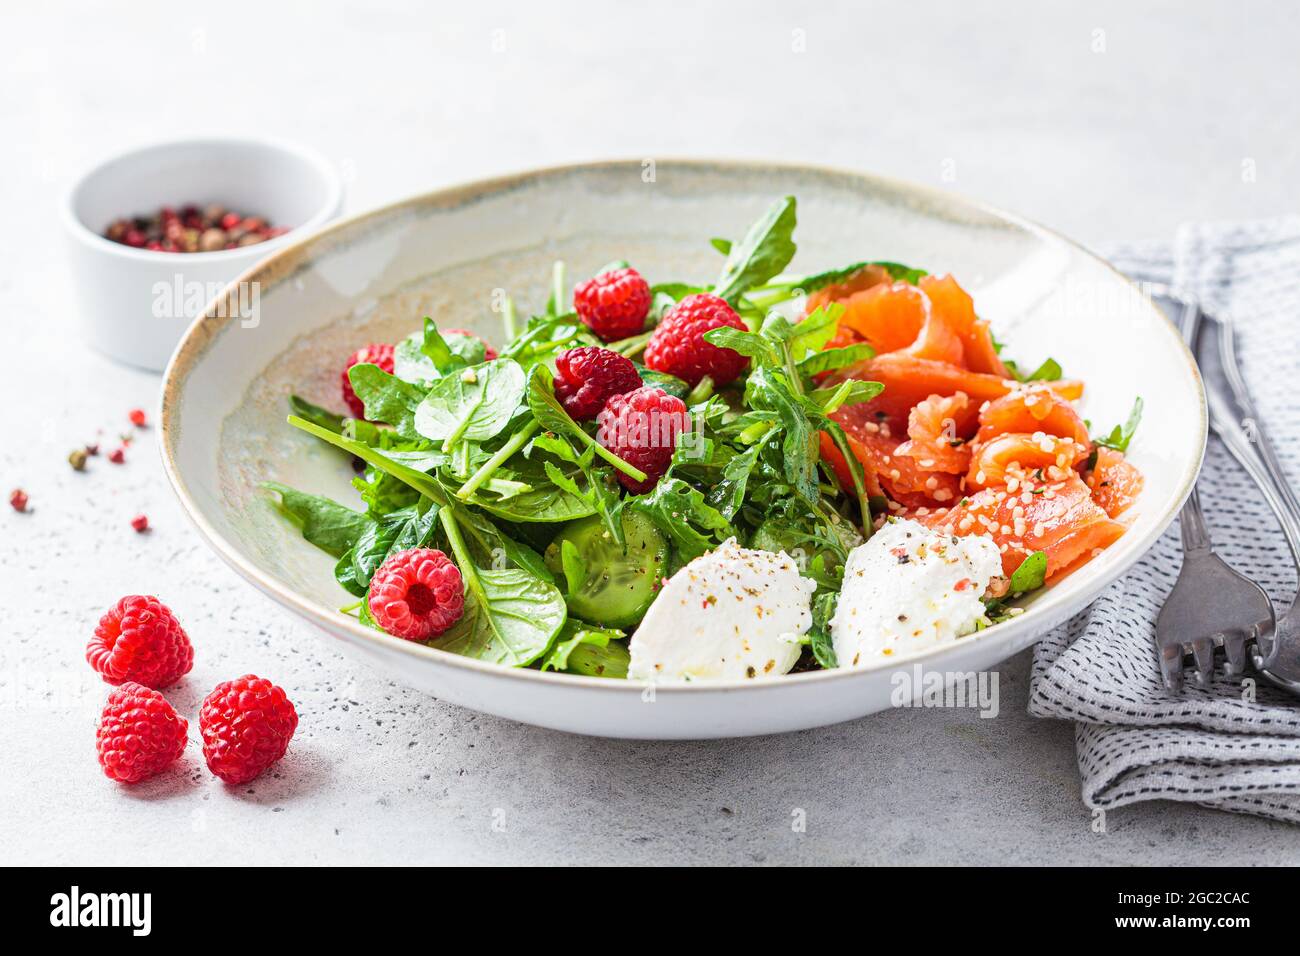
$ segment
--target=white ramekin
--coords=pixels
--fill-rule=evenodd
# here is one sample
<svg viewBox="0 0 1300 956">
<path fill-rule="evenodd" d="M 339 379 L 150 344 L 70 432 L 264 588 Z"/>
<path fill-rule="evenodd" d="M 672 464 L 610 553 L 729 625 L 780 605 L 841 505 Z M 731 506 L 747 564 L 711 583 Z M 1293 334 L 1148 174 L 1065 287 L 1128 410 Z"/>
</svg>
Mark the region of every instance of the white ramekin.
<svg viewBox="0 0 1300 956">
<path fill-rule="evenodd" d="M 116 360 L 161 371 L 189 323 L 223 287 L 267 255 L 317 229 L 339 213 L 342 201 L 341 179 L 327 161 L 310 149 L 270 139 L 212 138 L 159 143 L 123 153 L 97 165 L 71 185 L 63 205 L 70 263 L 78 295 L 80 321 L 87 343 Z M 162 206 L 204 205 L 216 202 L 243 215 L 263 217 L 275 226 L 290 226 L 290 232 L 262 243 L 230 250 L 183 254 L 139 249 L 108 240 L 103 233 L 115 218 L 155 214 Z M 256 306 L 256 289 L 243 300 Z"/>
</svg>

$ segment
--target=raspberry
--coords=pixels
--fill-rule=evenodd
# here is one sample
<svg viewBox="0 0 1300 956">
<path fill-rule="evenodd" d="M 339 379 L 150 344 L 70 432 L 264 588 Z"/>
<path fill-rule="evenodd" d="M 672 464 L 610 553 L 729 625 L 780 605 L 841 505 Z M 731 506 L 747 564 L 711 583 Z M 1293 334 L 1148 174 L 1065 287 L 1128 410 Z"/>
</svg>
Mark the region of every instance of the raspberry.
<svg viewBox="0 0 1300 956">
<path fill-rule="evenodd" d="M 21 489 L 14 489 L 9 496 L 9 503 L 14 510 L 20 512 L 26 512 L 30 498 L 26 492 Z"/>
<path fill-rule="evenodd" d="M 137 408 L 129 411 L 128 416 L 131 423 L 137 427 L 145 427 L 147 421 L 145 412 L 141 409 Z"/>
<path fill-rule="evenodd" d="M 599 424 L 598 441 L 625 461 L 646 473 L 647 479 L 639 482 L 619 470 L 618 479 L 632 494 L 642 494 L 652 489 L 667 471 L 680 434 L 690 430 L 690 419 L 684 402 L 656 387 L 642 386 L 634 391 L 610 397 L 597 418 Z"/>
<path fill-rule="evenodd" d="M 358 364 L 374 364 L 391 375 L 394 371 L 394 348 L 391 344 L 381 343 L 372 343 L 356 351 L 349 357 L 341 374 L 341 382 L 343 398 L 356 419 L 364 419 L 365 413 L 364 404 L 353 390 L 348 375 L 349 369 Z"/>
<path fill-rule="evenodd" d="M 137 533 L 145 533 L 149 528 L 149 524 L 147 516 L 143 514 L 139 514 L 131 519 L 130 523 L 132 527 Z"/>
<path fill-rule="evenodd" d="M 107 683 L 117 685 L 130 680 L 157 690 L 174 683 L 192 669 L 193 649 L 185 632 L 171 610 L 153 596 L 130 595 L 123 598 L 102 617 L 86 650 L 86 659 Z"/>
<path fill-rule="evenodd" d="M 377 624 L 388 633 L 408 640 L 423 641 L 443 633 L 461 617 L 464 605 L 463 582 L 458 568 L 442 551 L 417 547 L 390 556 L 373 575 L 370 586 L 368 606 Z"/>
<path fill-rule="evenodd" d="M 199 720 L 205 761 L 212 772 L 228 783 L 237 785 L 251 781 L 283 756 L 298 724 L 297 712 L 283 690 L 269 681 L 250 674 L 235 680 L 221 683 L 205 698 L 201 706 Z"/>
<path fill-rule="evenodd" d="M 576 286 L 574 292 L 574 308 L 583 322 L 603 341 L 607 342 L 635 335 L 642 331 L 651 305 L 651 295 L 648 283 L 634 268 L 621 268 L 600 274 Z"/>
<path fill-rule="evenodd" d="M 154 776 L 180 757 L 186 746 L 188 725 L 161 694 L 138 683 L 129 681 L 109 694 L 97 728 L 96 741 L 99 763 L 108 777 L 123 783 L 132 784 Z"/>
<path fill-rule="evenodd" d="M 564 351 L 556 358 L 555 394 L 567 412 L 576 420 L 584 420 L 596 417 L 611 396 L 632 391 L 640 387 L 642 382 L 634 364 L 627 358 L 615 352 L 597 347 L 582 347 Z"/>
<path fill-rule="evenodd" d="M 703 339 L 704 334 L 716 328 L 728 327 L 743 331 L 747 328 L 739 315 L 721 298 L 707 294 L 697 294 L 684 298 L 666 314 L 646 345 L 645 362 L 649 368 L 677 376 L 694 386 L 707 374 L 717 386 L 729 385 L 745 368 L 749 359 L 733 350 L 715 346 Z"/>
<path fill-rule="evenodd" d="M 477 339 L 482 342 L 485 348 L 485 352 L 484 361 L 490 361 L 498 358 L 499 353 L 483 338 L 467 330 L 461 329 L 446 329 L 441 332 L 444 338 L 450 335 L 456 335 L 469 337 Z"/>
</svg>

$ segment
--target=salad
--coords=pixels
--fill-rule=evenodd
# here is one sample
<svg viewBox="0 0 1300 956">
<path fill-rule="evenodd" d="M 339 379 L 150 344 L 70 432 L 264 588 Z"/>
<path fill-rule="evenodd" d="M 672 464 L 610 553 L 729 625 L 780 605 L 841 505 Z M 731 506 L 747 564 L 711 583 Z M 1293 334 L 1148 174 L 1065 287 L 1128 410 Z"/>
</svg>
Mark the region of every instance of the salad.
<svg viewBox="0 0 1300 956">
<path fill-rule="evenodd" d="M 355 599 L 341 611 L 391 635 L 500 665 L 650 681 L 771 678 L 799 670 L 869 666 L 961 638 L 1020 612 L 1010 602 L 1088 560 L 1124 534 L 1122 515 L 1141 492 L 1141 474 L 1124 456 L 1142 413 L 1139 398 L 1128 421 L 1096 436 L 1072 406 L 1084 389 L 1051 358 L 1029 372 L 1011 362 L 955 279 L 894 262 L 862 261 L 806 276 L 786 273 L 795 255 L 796 200 L 780 198 L 739 240 L 713 239 L 717 279 L 705 284 L 657 275 L 653 284 L 626 262 L 614 261 L 570 290 L 562 262 L 554 266 L 549 301 L 524 321 L 508 297 L 500 305 L 506 333 L 499 349 L 469 331 L 443 328 L 431 317 L 401 342 L 368 344 L 350 357 L 341 375 L 343 414 L 292 395 L 289 424 L 340 450 L 340 469 L 351 459 L 359 501 L 349 505 L 267 481 L 276 504 L 307 540 L 336 558 L 335 578 Z"/>
</svg>

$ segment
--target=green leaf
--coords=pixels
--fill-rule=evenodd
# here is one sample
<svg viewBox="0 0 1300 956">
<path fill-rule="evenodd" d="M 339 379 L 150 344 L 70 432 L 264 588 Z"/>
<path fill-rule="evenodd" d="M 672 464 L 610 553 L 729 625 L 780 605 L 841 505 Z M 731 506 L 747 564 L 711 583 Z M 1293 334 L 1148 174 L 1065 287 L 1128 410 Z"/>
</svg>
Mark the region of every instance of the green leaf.
<svg viewBox="0 0 1300 956">
<path fill-rule="evenodd" d="M 684 400 L 691 391 L 691 387 L 683 380 L 670 374 L 649 369 L 642 365 L 634 363 L 643 383 L 652 386 L 662 389 L 665 393 Z"/>
<path fill-rule="evenodd" d="M 876 353 L 873 347 L 865 342 L 849 346 L 819 351 L 798 362 L 797 369 L 803 376 L 808 377 L 852 365 L 874 357 Z"/>
<path fill-rule="evenodd" d="M 343 429 L 345 417 L 327 410 L 304 399 L 297 395 L 290 395 L 291 412 L 299 417 L 314 423 L 333 432 L 340 433 Z"/>
<path fill-rule="evenodd" d="M 771 364 L 777 360 L 771 345 L 762 335 L 725 326 L 712 329 L 703 335 L 705 341 L 717 347 L 730 349 L 742 355 L 757 359 L 766 364 Z"/>
<path fill-rule="evenodd" d="M 347 508 L 327 498 L 298 491 L 277 482 L 267 481 L 262 486 L 280 495 L 278 508 L 299 527 L 306 540 L 336 558 L 346 553 L 374 522 L 366 515 Z"/>
<path fill-rule="evenodd" d="M 629 659 L 627 648 L 621 641 L 625 636 L 621 630 L 599 627 L 571 618 L 565 623 L 554 645 L 544 659 L 540 670 L 555 670 L 601 677 L 626 678 Z"/>
<path fill-rule="evenodd" d="M 716 508 L 721 515 L 728 521 L 733 519 L 744 501 L 749 481 L 765 445 L 767 439 L 773 433 L 769 432 L 744 451 L 731 457 L 723 467 L 721 479 L 711 488 L 706 497 L 707 502 Z"/>
<path fill-rule="evenodd" d="M 775 202 L 759 220 L 753 224 L 740 243 L 730 247 L 728 257 L 715 288 L 715 294 L 731 303 L 748 290 L 764 283 L 781 272 L 791 261 L 797 248 L 793 238 L 796 221 L 796 199 L 792 196 L 787 196 Z"/>
<path fill-rule="evenodd" d="M 513 418 L 523 399 L 526 385 L 526 374 L 519 364 L 509 359 L 499 359 L 484 364 L 467 367 L 459 372 L 437 380 L 418 406 L 414 421 L 415 430 L 426 439 L 443 442 L 443 450 L 447 451 L 461 439 L 480 442 L 498 435 Z"/>
<path fill-rule="evenodd" d="M 928 273 L 924 270 L 893 262 L 883 261 L 861 261 L 845 267 L 814 274 L 792 282 L 794 286 L 806 293 L 811 293 L 827 286 L 843 282 L 850 278 L 856 273 L 869 266 L 877 266 L 884 269 L 892 280 L 905 282 L 914 285 Z"/>
<path fill-rule="evenodd" d="M 420 503 L 395 511 L 373 522 L 357 540 L 349 553 L 351 568 L 342 573 L 336 568 L 336 576 L 345 587 L 359 596 L 364 596 L 374 573 L 388 557 L 400 551 L 428 546 L 437 527 L 438 506 L 422 498 Z"/>
<path fill-rule="evenodd" d="M 1047 557 L 1045 551 L 1037 551 L 1026 557 L 1012 575 L 1009 581 L 1009 594 L 1019 594 L 1028 592 L 1038 589 L 1044 585 L 1047 568 Z"/>
<path fill-rule="evenodd" d="M 417 439 L 421 436 L 415 427 L 416 411 L 424 398 L 423 390 L 392 375 L 372 364 L 359 364 L 349 370 L 349 379 L 354 391 L 364 404 L 367 420 L 389 423 L 403 438 Z"/>
<path fill-rule="evenodd" d="M 1048 358 L 1032 373 L 1024 381 L 1054 381 L 1062 378 L 1062 370 L 1060 365 L 1053 358 Z"/>
<path fill-rule="evenodd" d="M 511 521 L 529 523 L 555 523 L 573 520 L 593 514 L 597 508 L 580 493 L 573 479 L 551 463 L 516 455 L 493 473 L 493 481 L 518 482 L 528 487 L 504 498 L 497 498 L 490 491 L 490 486 L 479 489 L 468 501 L 496 516 Z M 570 466 L 573 473 L 577 472 L 576 467 Z M 556 481 L 555 477 L 568 480 Z"/>
<path fill-rule="evenodd" d="M 835 387 L 814 390 L 807 397 L 818 406 L 824 415 L 830 415 L 844 406 L 868 401 L 876 397 L 884 391 L 884 384 L 877 382 L 864 380 L 850 379 Z"/>
<path fill-rule="evenodd" d="M 729 239 L 715 237 L 709 240 L 712 247 L 725 256 L 730 254 L 733 244 Z"/>
<path fill-rule="evenodd" d="M 793 334 L 789 340 L 790 351 L 795 360 L 799 361 L 813 353 L 818 353 L 834 336 L 837 330 L 838 322 L 844 311 L 844 307 L 836 302 L 824 307 L 821 307 L 793 326 Z"/>
<path fill-rule="evenodd" d="M 834 616 L 839 594 L 831 590 L 819 594 L 814 598 L 812 607 L 813 617 L 813 625 L 809 632 L 809 643 L 814 656 L 820 666 L 826 669 L 834 669 L 838 667 L 837 656 L 834 649 L 829 621 Z"/>
<path fill-rule="evenodd" d="M 646 473 L 626 462 L 600 444 L 576 423 L 554 395 L 553 376 L 547 367 L 540 365 L 533 368 L 527 383 L 527 403 L 534 416 L 543 429 L 565 437 L 575 439 L 627 475 L 637 481 L 645 481 Z"/>
<path fill-rule="evenodd" d="M 1095 444 L 1104 446 L 1123 453 L 1127 451 L 1130 442 L 1141 420 L 1144 403 L 1141 396 L 1137 397 L 1126 422 L 1122 425 L 1118 425 L 1106 436 L 1092 439 Z"/>
<path fill-rule="evenodd" d="M 628 499 L 627 506 L 647 516 L 673 544 L 681 561 L 688 561 L 710 550 L 735 533 L 729 521 L 715 508 L 707 502 L 703 493 L 677 478 L 665 476 L 649 493 Z"/>
<path fill-rule="evenodd" d="M 576 546 L 571 540 L 566 539 L 561 542 L 561 558 L 563 574 L 570 594 L 582 587 L 587 578 L 587 568 L 586 563 Z"/>
<path fill-rule="evenodd" d="M 470 569 L 481 587 L 483 599 L 479 598 L 472 587 L 466 592 L 464 614 L 451 629 L 430 644 L 434 647 L 476 659 L 518 667 L 525 666 L 544 655 L 566 619 L 567 611 L 563 596 L 553 585 L 519 568 L 506 570 Z"/>
</svg>

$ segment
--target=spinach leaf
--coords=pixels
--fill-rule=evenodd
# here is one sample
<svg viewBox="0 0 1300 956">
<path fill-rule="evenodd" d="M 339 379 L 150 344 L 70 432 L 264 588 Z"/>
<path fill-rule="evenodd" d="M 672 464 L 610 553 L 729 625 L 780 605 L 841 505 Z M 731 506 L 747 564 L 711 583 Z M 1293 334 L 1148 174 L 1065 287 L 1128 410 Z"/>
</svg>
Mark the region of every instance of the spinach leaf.
<svg viewBox="0 0 1300 956">
<path fill-rule="evenodd" d="M 420 435 L 415 426 L 416 412 L 424 398 L 424 392 L 419 388 L 389 374 L 373 364 L 358 364 L 349 371 L 349 379 L 354 391 L 364 404 L 367 420 L 389 423 L 403 438 L 418 439 Z"/>
<path fill-rule="evenodd" d="M 648 493 L 628 499 L 626 506 L 645 514 L 673 544 L 680 560 L 688 561 L 708 551 L 735 534 L 730 522 L 715 508 L 707 502 L 703 493 L 677 478 L 665 477 Z"/>
<path fill-rule="evenodd" d="M 1036 590 L 1044 585 L 1047 566 L 1047 557 L 1044 551 L 1037 551 L 1026 557 L 1010 578 L 1008 594 L 1020 594 Z"/>
<path fill-rule="evenodd" d="M 338 433 L 343 430 L 345 417 L 329 411 L 304 399 L 297 395 L 290 395 L 290 404 L 292 413 L 331 431 Z"/>
<path fill-rule="evenodd" d="M 405 381 L 427 387 L 434 381 L 461 369 L 486 362 L 486 343 L 476 336 L 457 330 L 441 333 L 432 319 L 425 316 L 422 330 L 414 333 L 397 344 L 394 350 L 394 374 Z"/>
<path fill-rule="evenodd" d="M 731 302 L 750 289 L 762 284 L 780 273 L 792 260 L 797 248 L 793 238 L 796 221 L 796 199 L 792 196 L 787 196 L 775 202 L 759 220 L 753 224 L 740 242 L 730 247 L 728 257 L 714 291 L 716 295 Z"/>
<path fill-rule="evenodd" d="M 1143 400 L 1139 395 L 1136 399 L 1128 418 L 1124 424 L 1115 426 L 1107 436 L 1092 439 L 1094 443 L 1123 453 L 1127 451 L 1130 442 L 1141 420 L 1143 408 Z"/>
<path fill-rule="evenodd" d="M 374 573 L 387 558 L 400 551 L 428 546 L 438 526 L 438 506 L 423 498 L 420 503 L 398 510 L 374 522 L 357 540 L 351 551 L 351 569 L 344 574 L 336 573 L 340 583 L 359 596 L 364 596 Z"/>
<path fill-rule="evenodd" d="M 347 508 L 327 498 L 298 491 L 277 482 L 267 481 L 262 486 L 277 493 L 280 497 L 278 508 L 299 527 L 306 540 L 337 558 L 346 553 L 374 522 L 366 515 Z"/>
<path fill-rule="evenodd" d="M 478 659 L 517 667 L 525 666 L 545 654 L 568 616 L 563 594 L 552 583 L 521 568 L 502 570 L 484 570 L 475 566 L 462 536 L 460 524 L 450 510 L 442 509 L 440 517 L 451 548 L 466 584 L 465 607 L 463 615 L 451 629 L 432 643 L 435 647 Z"/>
<path fill-rule="evenodd" d="M 480 365 L 466 367 L 461 372 L 436 380 L 415 413 L 414 425 L 417 432 L 427 439 L 443 442 L 442 448 L 445 453 L 463 439 L 480 442 L 498 435 L 512 419 L 524 396 L 526 377 L 521 365 L 509 359 L 500 359 Z"/>
</svg>

